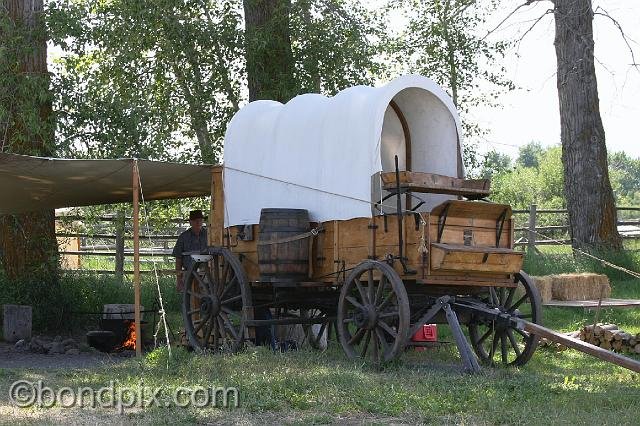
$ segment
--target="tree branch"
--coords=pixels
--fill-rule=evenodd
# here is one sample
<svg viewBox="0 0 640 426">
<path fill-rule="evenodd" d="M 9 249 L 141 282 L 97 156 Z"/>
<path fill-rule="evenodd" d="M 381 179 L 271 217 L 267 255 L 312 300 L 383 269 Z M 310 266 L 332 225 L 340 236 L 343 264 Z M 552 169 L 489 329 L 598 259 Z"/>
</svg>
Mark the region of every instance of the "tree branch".
<svg viewBox="0 0 640 426">
<path fill-rule="evenodd" d="M 629 41 L 634 41 L 628 37 L 622 28 L 621 24 L 614 18 L 604 9 L 602 7 L 598 6 L 594 12 L 594 15 L 598 15 L 603 16 L 607 18 L 613 22 L 613 23 L 618 29 L 630 53 L 632 61 L 630 65 L 640 72 L 640 64 L 636 60 L 634 52 L 632 47 Z M 602 12 L 597 12 L 600 10 Z"/>
<path fill-rule="evenodd" d="M 532 25 L 526 30 L 518 40 L 517 42 L 518 48 L 521 43 L 528 33 L 530 33 L 534 28 L 545 16 L 549 14 L 554 13 L 554 9 L 549 9 L 546 11 L 534 21 Z"/>
<path fill-rule="evenodd" d="M 513 10 L 501 21 L 482 38 L 481 41 L 483 41 L 488 37 L 494 32 L 496 31 L 508 20 L 519 10 L 524 7 L 529 6 L 534 3 L 536 3 L 542 1 L 548 1 L 546 0 L 528 0 L 524 3 L 519 5 Z M 552 1 L 554 0 L 549 0 Z"/>
</svg>

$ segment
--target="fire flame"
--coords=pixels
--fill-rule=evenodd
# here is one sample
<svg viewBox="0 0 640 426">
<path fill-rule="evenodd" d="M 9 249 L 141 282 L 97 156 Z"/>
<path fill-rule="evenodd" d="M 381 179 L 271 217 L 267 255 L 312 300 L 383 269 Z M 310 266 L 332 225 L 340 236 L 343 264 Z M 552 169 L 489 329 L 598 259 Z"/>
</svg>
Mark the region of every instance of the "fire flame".
<svg viewBox="0 0 640 426">
<path fill-rule="evenodd" d="M 126 337 L 121 346 L 116 349 L 121 349 L 136 350 L 136 339 L 135 322 L 133 321 L 128 322 L 128 326 L 127 330 Z"/>
</svg>

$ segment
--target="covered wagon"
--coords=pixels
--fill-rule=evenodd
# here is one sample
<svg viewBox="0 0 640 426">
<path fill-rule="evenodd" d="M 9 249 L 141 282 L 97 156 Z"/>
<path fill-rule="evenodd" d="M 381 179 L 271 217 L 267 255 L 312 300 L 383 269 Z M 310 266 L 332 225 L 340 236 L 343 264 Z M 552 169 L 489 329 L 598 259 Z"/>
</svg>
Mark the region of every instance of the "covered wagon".
<svg viewBox="0 0 640 426">
<path fill-rule="evenodd" d="M 528 361 L 536 347 L 536 337 L 524 331 L 519 320 L 541 321 L 539 294 L 522 271 L 522 253 L 513 250 L 513 227 L 511 207 L 488 201 L 489 181 L 464 179 L 460 121 L 450 97 L 429 78 L 405 75 L 381 87 L 355 86 L 328 97 L 316 94 L 301 95 L 284 104 L 272 101 L 255 101 L 242 108 L 230 122 L 224 141 L 224 164 L 214 170 L 210 232 L 212 245 L 206 253 L 195 254 L 185 291 L 183 315 L 191 345 L 205 350 L 240 349 L 246 340 L 258 340 L 260 326 L 279 324 L 301 324 L 306 326 L 313 346 L 332 324 L 347 356 L 369 358 L 376 362 L 392 360 L 414 343 L 409 338 L 427 322 L 449 323 L 467 369 L 477 369 L 477 362 L 460 327 L 468 327 L 471 346 L 481 361 L 520 365 Z"/>
</svg>

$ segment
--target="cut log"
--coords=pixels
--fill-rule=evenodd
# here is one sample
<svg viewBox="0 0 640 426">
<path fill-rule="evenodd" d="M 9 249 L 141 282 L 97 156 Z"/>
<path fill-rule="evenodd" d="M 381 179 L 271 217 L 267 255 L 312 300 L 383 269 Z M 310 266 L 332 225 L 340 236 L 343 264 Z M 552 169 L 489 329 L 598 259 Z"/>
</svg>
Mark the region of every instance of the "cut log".
<svg viewBox="0 0 640 426">
<path fill-rule="evenodd" d="M 602 336 L 606 330 L 615 330 L 619 328 L 614 324 L 599 324 L 595 326 L 595 334 L 598 336 Z"/>
<path fill-rule="evenodd" d="M 605 329 L 604 332 L 604 336 L 605 340 L 610 341 L 614 340 L 615 336 L 616 335 L 621 332 L 620 330 L 616 329 L 611 329 L 609 330 Z"/>
</svg>

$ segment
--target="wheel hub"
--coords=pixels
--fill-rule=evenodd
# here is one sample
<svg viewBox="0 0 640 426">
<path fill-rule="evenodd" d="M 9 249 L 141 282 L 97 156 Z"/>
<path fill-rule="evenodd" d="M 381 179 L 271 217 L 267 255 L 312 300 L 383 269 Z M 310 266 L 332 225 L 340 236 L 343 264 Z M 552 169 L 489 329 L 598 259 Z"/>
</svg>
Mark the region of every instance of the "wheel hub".
<svg viewBox="0 0 640 426">
<path fill-rule="evenodd" d="M 200 315 L 203 317 L 207 317 L 219 314 L 220 308 L 220 300 L 216 297 L 212 297 L 208 296 L 201 299 L 200 310 Z"/>
<path fill-rule="evenodd" d="M 375 306 L 370 304 L 367 304 L 362 306 L 364 308 L 359 309 L 353 314 L 353 318 L 355 325 L 359 328 L 364 328 L 370 330 L 374 328 L 377 322 L 378 316 Z"/>
</svg>

